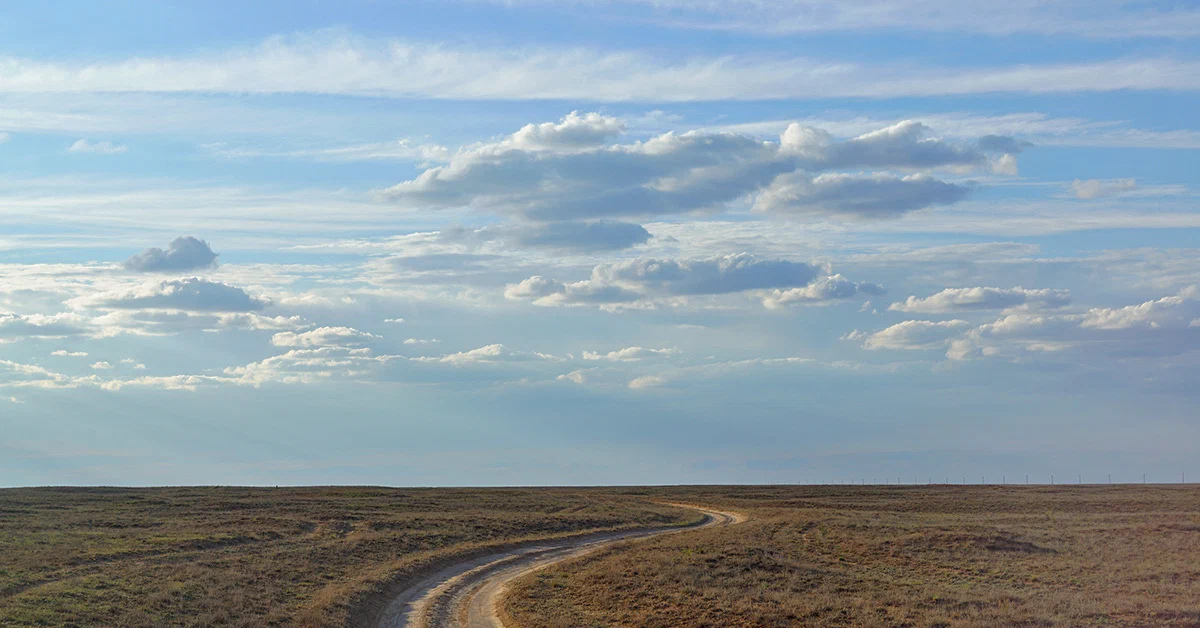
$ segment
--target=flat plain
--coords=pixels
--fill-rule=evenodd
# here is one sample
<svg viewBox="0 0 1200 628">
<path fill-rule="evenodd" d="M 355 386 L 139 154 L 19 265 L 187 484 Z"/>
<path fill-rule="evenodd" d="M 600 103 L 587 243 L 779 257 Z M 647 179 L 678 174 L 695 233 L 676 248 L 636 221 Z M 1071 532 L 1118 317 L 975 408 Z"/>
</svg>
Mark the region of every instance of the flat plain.
<svg viewBox="0 0 1200 628">
<path fill-rule="evenodd" d="M 630 496 L 576 489 L 540 489 L 228 488 L 199 487 L 135 489 L 93 488 L 0 489 L 0 626 L 93 627 L 354 626 L 381 604 L 394 584 L 454 558 L 522 541 L 604 530 L 639 528 L 694 522 L 697 515 Z"/>
<path fill-rule="evenodd" d="M 1200 487 L 1156 485 L 1086 486 L 722 487 L 652 490 L 645 493 L 746 513 L 750 520 L 739 525 L 665 536 L 638 543 L 635 552 L 620 546 L 537 573 L 515 583 L 504 610 L 512 623 L 523 628 L 676 627 L 939 627 L 1200 626 Z"/>
<path fill-rule="evenodd" d="M 625 543 L 529 575 L 515 583 L 499 614 L 520 628 L 840 626 L 844 627 L 1147 626 L 1200 627 L 1200 486 L 1122 485 L 1114 486 L 826 486 L 470 489 L 302 488 L 56 488 L 0 490 L 0 627 L 283 626 L 357 628 L 371 623 L 398 587 L 447 565 L 523 542 L 598 532 L 696 523 L 698 514 L 662 505 L 670 501 L 744 513 L 746 522 Z"/>
</svg>

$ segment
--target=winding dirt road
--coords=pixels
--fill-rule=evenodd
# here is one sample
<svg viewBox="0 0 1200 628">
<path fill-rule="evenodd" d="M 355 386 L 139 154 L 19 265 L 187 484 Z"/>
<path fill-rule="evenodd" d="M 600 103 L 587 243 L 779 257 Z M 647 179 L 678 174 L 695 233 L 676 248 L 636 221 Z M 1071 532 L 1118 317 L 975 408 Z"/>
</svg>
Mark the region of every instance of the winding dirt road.
<svg viewBox="0 0 1200 628">
<path fill-rule="evenodd" d="M 591 535 L 545 542 L 487 556 L 450 566 L 411 586 L 391 600 L 377 628 L 505 628 L 496 611 L 509 582 L 534 571 L 593 552 L 617 542 L 651 537 L 707 527 L 731 525 L 743 521 L 744 517 L 737 513 L 719 511 L 687 504 L 670 504 L 678 507 L 692 509 L 705 515 L 704 520 L 698 525 L 682 528 L 663 528 Z"/>
</svg>

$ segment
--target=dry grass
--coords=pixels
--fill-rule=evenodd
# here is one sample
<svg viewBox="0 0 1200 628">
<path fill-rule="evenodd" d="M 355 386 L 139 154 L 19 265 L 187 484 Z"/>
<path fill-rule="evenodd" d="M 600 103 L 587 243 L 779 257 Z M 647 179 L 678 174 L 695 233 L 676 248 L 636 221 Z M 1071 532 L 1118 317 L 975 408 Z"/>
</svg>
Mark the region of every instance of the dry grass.
<svg viewBox="0 0 1200 628">
<path fill-rule="evenodd" d="M 686 514 L 630 497 L 585 490 L 553 489 L 471 490 L 348 488 L 294 489 L 196 488 L 128 489 L 0 489 L 0 626 L 244 627 L 275 626 L 348 626 L 398 579 L 453 556 L 520 540 L 593 530 L 673 524 Z"/>
<path fill-rule="evenodd" d="M 1132 626 L 1200 626 L 1200 488 L 1188 486 L 1019 487 L 788 487 L 666 489 L 641 492 L 742 511 L 753 520 L 735 527 L 689 532 L 637 544 L 636 551 L 612 550 L 531 576 L 517 584 L 506 606 L 507 615 L 523 628 L 691 627 L 859 626 L 863 627 Z"/>
</svg>

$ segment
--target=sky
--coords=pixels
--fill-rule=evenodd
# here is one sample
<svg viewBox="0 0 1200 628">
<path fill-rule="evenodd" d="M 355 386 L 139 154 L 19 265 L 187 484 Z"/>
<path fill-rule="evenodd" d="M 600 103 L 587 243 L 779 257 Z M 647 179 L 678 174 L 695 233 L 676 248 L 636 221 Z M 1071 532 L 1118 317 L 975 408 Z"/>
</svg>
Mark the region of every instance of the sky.
<svg viewBox="0 0 1200 628">
<path fill-rule="evenodd" d="M 1200 72 L 1200 5 L 1155 1 L 745 0 L 451 0 L 300 2 L 77 2 L 12 4 L 0 24 L 0 485 L 326 484 L 441 485 L 926 482 L 1128 482 L 1200 479 Z"/>
</svg>

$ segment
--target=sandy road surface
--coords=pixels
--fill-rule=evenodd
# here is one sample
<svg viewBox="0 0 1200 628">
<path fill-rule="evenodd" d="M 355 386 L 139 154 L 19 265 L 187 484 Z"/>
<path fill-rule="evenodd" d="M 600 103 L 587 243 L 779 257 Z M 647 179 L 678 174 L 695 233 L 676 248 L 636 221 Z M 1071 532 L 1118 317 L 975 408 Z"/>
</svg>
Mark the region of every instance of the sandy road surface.
<svg viewBox="0 0 1200 628">
<path fill-rule="evenodd" d="M 731 525 L 745 520 L 742 515 L 685 504 L 670 504 L 704 513 L 705 520 L 696 526 L 607 533 L 545 542 L 483 557 L 448 567 L 409 587 L 390 602 L 377 628 L 504 628 L 495 610 L 509 582 L 524 575 L 562 561 L 581 556 L 617 542 L 686 531 L 704 527 Z"/>
</svg>

